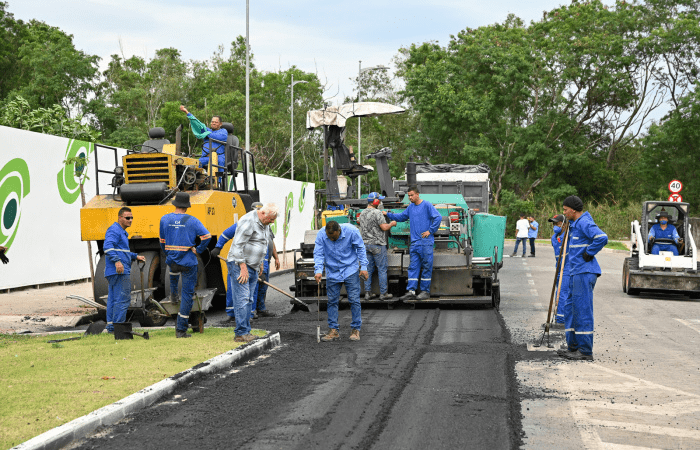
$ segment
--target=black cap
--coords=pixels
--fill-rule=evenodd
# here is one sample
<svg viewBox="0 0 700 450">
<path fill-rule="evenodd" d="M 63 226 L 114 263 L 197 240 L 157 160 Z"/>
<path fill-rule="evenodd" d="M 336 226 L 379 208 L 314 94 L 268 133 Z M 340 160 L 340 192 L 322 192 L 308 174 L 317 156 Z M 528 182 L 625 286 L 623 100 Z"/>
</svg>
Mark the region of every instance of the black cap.
<svg viewBox="0 0 700 450">
<path fill-rule="evenodd" d="M 177 193 L 175 198 L 172 203 L 174 207 L 181 208 L 189 208 L 191 207 L 189 194 L 182 192 L 178 192 L 180 193 Z"/>
<path fill-rule="evenodd" d="M 663 217 L 670 218 L 670 217 L 669 213 L 665 210 L 663 210 L 659 212 L 658 216 L 659 218 Z"/>
<path fill-rule="evenodd" d="M 582 211 L 583 209 L 583 203 L 579 197 L 575 196 L 569 196 L 564 200 L 563 205 L 568 207 L 576 211 Z"/>
<path fill-rule="evenodd" d="M 558 214 L 548 219 L 548 222 L 555 223 L 564 222 L 565 218 L 564 215 L 560 214 Z"/>
</svg>

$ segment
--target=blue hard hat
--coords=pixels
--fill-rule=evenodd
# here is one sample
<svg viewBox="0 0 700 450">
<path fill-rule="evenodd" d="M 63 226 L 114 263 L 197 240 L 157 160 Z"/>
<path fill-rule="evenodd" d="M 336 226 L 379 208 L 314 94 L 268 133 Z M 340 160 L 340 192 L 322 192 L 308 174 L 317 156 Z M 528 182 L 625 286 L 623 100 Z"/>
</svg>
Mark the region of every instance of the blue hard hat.
<svg viewBox="0 0 700 450">
<path fill-rule="evenodd" d="M 375 192 L 372 192 L 368 195 L 367 199 L 369 204 L 370 203 L 372 202 L 376 199 L 380 199 L 380 200 L 385 198 L 385 196 L 381 196 L 379 193 Z"/>
</svg>

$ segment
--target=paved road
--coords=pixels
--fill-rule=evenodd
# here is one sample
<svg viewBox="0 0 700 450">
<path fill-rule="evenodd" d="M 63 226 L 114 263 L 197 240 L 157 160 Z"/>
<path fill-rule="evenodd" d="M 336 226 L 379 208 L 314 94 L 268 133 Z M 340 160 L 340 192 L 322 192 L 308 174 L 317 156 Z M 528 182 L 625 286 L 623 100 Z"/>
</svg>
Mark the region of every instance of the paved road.
<svg viewBox="0 0 700 450">
<path fill-rule="evenodd" d="M 82 443 L 80 448 L 245 448 L 256 449 L 289 448 L 308 449 L 323 448 L 396 449 L 419 448 L 531 449 L 580 448 L 629 450 L 639 448 L 700 448 L 700 350 L 700 302 L 683 297 L 658 299 L 648 296 L 628 297 L 620 291 L 623 253 L 606 253 L 599 256 L 604 272 L 595 289 L 595 362 L 563 362 L 545 347 L 528 352 L 527 344 L 535 339 L 546 316 L 553 273 L 553 259 L 546 247 L 540 248 L 537 258 L 507 258 L 502 273 L 501 315 L 492 309 L 365 309 L 361 342 L 348 342 L 350 311 L 341 311 L 341 342 L 316 344 L 316 316 L 304 313 L 284 314 L 290 307 L 281 295 L 270 292 L 269 308 L 282 314 L 280 318 L 258 320 L 255 326 L 281 332 L 283 346 L 272 354 L 192 386 Z M 275 285 L 288 286 L 292 280 L 288 275 L 271 280 Z M 553 344 L 560 345 L 562 335 L 552 333 Z"/>
</svg>

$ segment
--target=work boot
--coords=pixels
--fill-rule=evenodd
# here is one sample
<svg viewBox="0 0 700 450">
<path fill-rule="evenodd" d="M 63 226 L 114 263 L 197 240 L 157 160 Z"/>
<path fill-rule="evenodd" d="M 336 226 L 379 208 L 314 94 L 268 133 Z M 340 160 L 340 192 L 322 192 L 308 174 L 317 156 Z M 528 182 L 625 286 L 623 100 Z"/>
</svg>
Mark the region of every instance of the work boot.
<svg viewBox="0 0 700 450">
<path fill-rule="evenodd" d="M 421 293 L 416 296 L 416 300 L 426 300 L 430 299 L 430 293 L 427 291 L 422 291 Z"/>
<path fill-rule="evenodd" d="M 566 355 L 572 354 L 577 352 L 577 350 L 573 350 L 569 349 L 565 343 L 560 350 L 557 350 L 557 354 L 558 356 L 566 358 L 567 357 Z"/>
<path fill-rule="evenodd" d="M 321 337 L 321 340 L 326 341 L 326 342 L 335 340 L 341 338 L 337 329 L 329 329 L 329 331 L 325 335 Z"/>
<path fill-rule="evenodd" d="M 243 343 L 245 343 L 250 342 L 246 339 L 245 335 L 241 335 L 239 336 L 235 336 L 234 338 L 234 342 Z"/>
<path fill-rule="evenodd" d="M 534 254 L 530 254 L 528 257 L 533 257 L 534 259 L 535 255 Z"/>
<path fill-rule="evenodd" d="M 257 312 L 259 317 L 275 317 L 275 314 L 270 312 L 266 310 L 258 310 Z"/>
<path fill-rule="evenodd" d="M 364 298 L 367 301 L 371 300 L 376 297 L 377 297 L 377 295 L 370 292 L 366 292 Z"/>
<path fill-rule="evenodd" d="M 188 334 L 185 329 L 184 331 L 181 330 L 176 330 L 176 338 L 190 338 L 192 334 Z"/>
<path fill-rule="evenodd" d="M 509 256 L 512 257 L 517 257 L 517 254 L 515 253 L 513 253 Z"/>
<path fill-rule="evenodd" d="M 253 335 L 249 333 L 248 334 L 241 336 L 247 341 L 245 342 L 250 342 L 257 339 L 259 337 L 254 335 Z"/>
<path fill-rule="evenodd" d="M 355 341 L 359 341 L 360 339 L 360 331 L 356 329 L 353 329 L 350 336 L 349 335 L 349 340 Z"/>
<path fill-rule="evenodd" d="M 411 290 L 408 290 L 406 294 L 399 298 L 399 300 L 405 301 L 406 300 L 411 300 L 416 299 L 415 291 Z"/>
<path fill-rule="evenodd" d="M 580 352 L 578 350 L 574 352 L 566 352 L 561 355 L 559 355 L 563 357 L 570 360 L 581 360 L 590 361 L 594 360 L 592 355 L 585 355 Z"/>
<path fill-rule="evenodd" d="M 252 314 L 251 320 L 252 319 L 258 319 L 259 317 L 257 311 L 253 311 Z"/>
<path fill-rule="evenodd" d="M 393 298 L 393 295 L 389 293 L 385 293 L 387 294 L 382 294 L 379 296 L 379 300 L 385 301 Z"/>
</svg>

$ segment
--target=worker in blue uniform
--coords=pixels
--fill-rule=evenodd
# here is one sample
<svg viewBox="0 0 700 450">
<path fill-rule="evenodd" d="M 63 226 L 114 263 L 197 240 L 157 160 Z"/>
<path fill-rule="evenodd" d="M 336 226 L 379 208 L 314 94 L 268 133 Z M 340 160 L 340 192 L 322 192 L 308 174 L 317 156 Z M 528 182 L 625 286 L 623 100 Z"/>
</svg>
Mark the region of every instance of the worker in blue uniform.
<svg viewBox="0 0 700 450">
<path fill-rule="evenodd" d="M 561 263 L 564 269 L 560 282 L 559 277 L 559 272 L 556 274 L 557 278 L 558 294 L 556 298 L 558 299 L 555 322 L 551 329 L 558 329 L 563 330 L 565 323 L 565 315 L 570 309 L 570 305 L 567 304 L 569 288 L 569 276 L 568 267 L 565 263 L 565 258 Z M 561 249 L 565 238 L 565 234 L 563 228 L 563 223 L 565 219 L 564 215 L 559 214 L 547 220 L 553 224 L 553 229 L 554 233 L 551 238 L 551 243 L 554 251 L 555 261 L 555 268 L 557 265 L 560 257 Z"/>
<path fill-rule="evenodd" d="M 669 251 L 673 253 L 673 255 L 678 256 L 678 249 L 675 244 L 665 243 L 654 243 L 655 240 L 660 239 L 666 239 L 671 240 L 676 244 L 682 241 L 674 225 L 669 224 L 669 213 L 663 209 L 659 214 L 658 219 L 658 223 L 653 225 L 650 230 L 648 237 L 649 241 L 653 244 L 651 253 L 658 256 L 660 251 Z"/>
<path fill-rule="evenodd" d="M 229 317 L 220 323 L 224 324 L 235 325 L 235 314 L 233 302 L 233 291 L 230 277 L 227 277 L 226 306 L 226 315 Z M 216 258 L 220 253 L 225 244 L 234 237 L 238 223 L 235 223 L 224 231 L 218 239 L 215 247 L 211 252 L 212 258 Z"/>
<path fill-rule="evenodd" d="M 130 251 L 127 228 L 131 226 L 133 221 L 133 214 L 130 208 L 124 207 L 118 211 L 118 220 L 107 229 L 103 246 L 106 261 L 104 275 L 108 282 L 108 294 L 106 315 L 108 332 L 114 332 L 113 324 L 125 322 L 127 310 L 131 301 L 130 277 L 131 263 L 135 260 L 145 261 L 145 257 Z"/>
<path fill-rule="evenodd" d="M 261 281 L 269 282 L 270 264 L 271 258 L 275 260 L 276 271 L 280 269 L 280 264 L 279 258 L 274 241 L 274 233 L 270 232 L 270 240 L 265 258 L 263 262 L 263 270 L 259 276 L 257 289 L 254 292 L 252 308 L 253 316 L 252 318 L 257 319 L 260 317 L 274 317 L 273 313 L 267 311 L 265 303 L 267 290 L 268 288 L 267 284 L 260 282 Z"/>
<path fill-rule="evenodd" d="M 180 105 L 180 110 L 186 113 L 191 125 L 193 132 L 197 138 L 204 140 L 201 157 L 199 158 L 200 167 L 205 168 L 209 165 L 210 153 L 214 152 L 218 154 L 218 165 L 223 167 L 225 164 L 225 142 L 227 141 L 228 131 L 222 127 L 222 120 L 220 116 L 213 116 L 209 128 L 203 124 L 182 105 Z M 222 142 L 215 142 L 209 139 L 211 139 Z M 218 168 L 215 172 L 220 170 Z"/>
<path fill-rule="evenodd" d="M 189 194 L 179 191 L 172 203 L 176 210 L 162 217 L 160 223 L 160 247 L 166 255 L 166 263 L 170 268 L 171 272 L 180 273 L 182 277 L 182 288 L 180 308 L 177 319 L 176 330 L 176 338 L 182 338 L 192 337 L 187 333 L 189 316 L 193 303 L 194 291 L 197 283 L 198 265 L 197 254 L 205 250 L 211 238 L 210 234 L 198 219 L 187 214 L 187 209 L 191 206 Z M 196 238 L 200 238 L 200 244 L 196 245 Z"/>
<path fill-rule="evenodd" d="M 594 329 L 593 304 L 593 292 L 597 279 L 601 274 L 601 268 L 594 256 L 608 243 L 608 237 L 595 223 L 588 212 L 583 212 L 583 204 L 580 198 L 571 195 L 563 201 L 563 213 L 569 221 L 569 237 L 566 262 L 569 272 L 569 300 L 571 307 L 571 314 L 565 316 L 565 331 L 568 350 L 562 350 L 558 352 L 560 356 L 572 360 L 592 360 L 593 337 Z"/>
<path fill-rule="evenodd" d="M 410 226 L 410 261 L 408 271 L 407 293 L 399 300 L 426 300 L 430 298 L 430 289 L 433 263 L 434 235 L 439 228 L 442 219 L 440 214 L 434 206 L 429 202 L 420 198 L 420 194 L 417 186 L 411 186 L 407 193 L 410 203 L 404 211 L 398 214 L 382 211 L 389 219 L 398 222 L 409 220 Z M 420 285 L 421 292 L 416 297 L 416 291 Z"/>
</svg>

